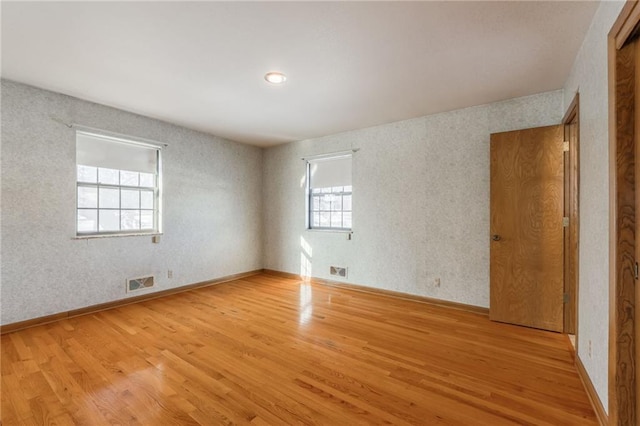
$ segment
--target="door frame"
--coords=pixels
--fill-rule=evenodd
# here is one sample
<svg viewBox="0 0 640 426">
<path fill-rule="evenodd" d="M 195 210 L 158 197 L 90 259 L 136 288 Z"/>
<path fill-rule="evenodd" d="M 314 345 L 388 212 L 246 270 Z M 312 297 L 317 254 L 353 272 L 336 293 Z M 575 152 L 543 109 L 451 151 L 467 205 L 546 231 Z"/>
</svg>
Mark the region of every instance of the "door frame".
<svg viewBox="0 0 640 426">
<path fill-rule="evenodd" d="M 634 58 L 622 49 L 640 23 L 640 7 L 637 0 L 628 0 L 614 24 L 608 36 L 609 122 L 609 153 L 610 227 L 609 246 L 610 251 L 609 276 L 609 402 L 609 423 L 613 425 L 635 425 L 637 420 L 635 372 L 636 364 L 635 343 L 635 269 L 636 249 L 635 218 L 636 214 L 635 171 L 636 152 L 635 145 L 636 133 L 635 122 L 635 85 L 640 83 L 636 78 Z"/>
<path fill-rule="evenodd" d="M 575 334 L 575 347 L 578 347 L 578 320 L 579 266 L 579 156 L 580 136 L 579 93 L 576 93 L 562 121 L 565 126 L 565 140 L 569 145 L 569 151 L 565 153 L 565 203 L 565 212 L 569 218 L 569 225 L 565 233 L 564 292 L 570 296 L 564 307 L 564 334 Z M 573 142 L 569 136 L 569 126 L 576 124 L 576 138 Z M 573 328 L 568 317 L 573 316 Z"/>
</svg>

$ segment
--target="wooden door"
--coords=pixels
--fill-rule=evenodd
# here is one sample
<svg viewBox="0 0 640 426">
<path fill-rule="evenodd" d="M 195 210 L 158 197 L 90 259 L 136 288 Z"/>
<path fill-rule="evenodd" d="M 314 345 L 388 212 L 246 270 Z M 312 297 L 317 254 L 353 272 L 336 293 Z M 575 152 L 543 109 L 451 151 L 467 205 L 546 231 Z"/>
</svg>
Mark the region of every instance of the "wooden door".
<svg viewBox="0 0 640 426">
<path fill-rule="evenodd" d="M 633 285 L 628 288 L 631 294 L 629 298 L 635 303 L 632 307 L 629 303 L 625 305 L 625 315 L 629 317 L 636 333 L 631 333 L 635 340 L 629 343 L 630 348 L 635 346 L 634 358 L 628 367 L 635 370 L 635 388 L 630 394 L 631 403 L 635 402 L 635 407 L 629 407 L 629 415 L 635 419 L 636 425 L 640 425 L 640 385 L 640 369 L 638 363 L 640 359 L 640 318 L 638 307 L 640 307 L 640 287 L 638 273 L 638 263 L 640 259 L 640 195 L 638 191 L 640 187 L 640 38 L 636 35 L 628 44 L 626 49 L 632 51 L 634 72 L 633 85 L 634 122 L 634 156 L 635 180 L 634 184 L 635 218 L 634 224 L 635 232 L 634 238 L 635 252 L 634 278 Z"/>
<path fill-rule="evenodd" d="M 498 321 L 555 331 L 563 331 L 563 234 L 563 185 L 563 154 L 564 126 L 559 125 L 500 133 L 491 135 L 491 189 L 490 214 L 491 218 L 490 281 L 490 319 Z"/>
</svg>

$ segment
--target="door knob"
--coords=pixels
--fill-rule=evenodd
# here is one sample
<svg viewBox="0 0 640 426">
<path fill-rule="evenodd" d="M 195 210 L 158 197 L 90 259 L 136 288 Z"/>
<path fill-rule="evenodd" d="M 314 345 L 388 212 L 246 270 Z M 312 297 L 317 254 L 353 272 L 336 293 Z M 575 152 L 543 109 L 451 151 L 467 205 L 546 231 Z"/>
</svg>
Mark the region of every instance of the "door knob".
<svg viewBox="0 0 640 426">
<path fill-rule="evenodd" d="M 492 240 L 495 241 L 499 241 L 501 240 L 501 236 L 497 234 L 493 234 L 495 235 L 492 235 Z"/>
</svg>

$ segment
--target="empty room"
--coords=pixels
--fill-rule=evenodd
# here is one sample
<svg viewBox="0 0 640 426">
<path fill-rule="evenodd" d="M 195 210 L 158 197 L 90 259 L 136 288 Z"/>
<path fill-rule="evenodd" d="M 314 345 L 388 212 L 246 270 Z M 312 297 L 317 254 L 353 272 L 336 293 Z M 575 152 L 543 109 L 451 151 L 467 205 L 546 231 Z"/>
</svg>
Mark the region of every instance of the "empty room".
<svg viewBox="0 0 640 426">
<path fill-rule="evenodd" d="M 640 207 L 640 139 L 640 5 L 635 1 L 595 1 L 113 2 L 1 1 L 0 250 L 0 425 L 355 425 L 640 425 L 639 307 Z"/>
</svg>

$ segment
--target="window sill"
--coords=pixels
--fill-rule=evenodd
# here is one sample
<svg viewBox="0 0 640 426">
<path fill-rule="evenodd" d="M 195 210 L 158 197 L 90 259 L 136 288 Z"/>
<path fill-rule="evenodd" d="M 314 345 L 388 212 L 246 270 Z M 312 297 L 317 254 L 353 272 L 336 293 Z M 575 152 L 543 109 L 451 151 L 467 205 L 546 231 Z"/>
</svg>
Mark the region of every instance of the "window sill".
<svg viewBox="0 0 640 426">
<path fill-rule="evenodd" d="M 147 237 L 160 236 L 164 233 L 154 232 L 151 233 L 133 233 L 111 234 L 96 234 L 78 235 L 72 238 L 72 240 L 100 239 L 106 238 L 123 237 L 128 237 L 143 236 Z"/>
<path fill-rule="evenodd" d="M 324 229 L 308 228 L 305 230 L 311 232 L 332 233 L 353 234 L 352 230 L 332 229 Z"/>
</svg>

